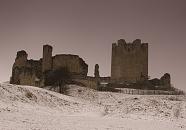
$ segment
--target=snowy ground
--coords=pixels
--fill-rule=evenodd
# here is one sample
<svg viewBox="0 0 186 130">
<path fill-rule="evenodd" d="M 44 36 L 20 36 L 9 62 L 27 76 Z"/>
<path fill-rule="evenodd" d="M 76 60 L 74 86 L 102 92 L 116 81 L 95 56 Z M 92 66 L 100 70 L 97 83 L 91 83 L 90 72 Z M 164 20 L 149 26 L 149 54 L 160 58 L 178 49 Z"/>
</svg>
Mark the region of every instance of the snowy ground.
<svg viewBox="0 0 186 130">
<path fill-rule="evenodd" d="M 6 84 L 0 84 L 0 130 L 158 130 L 186 130 L 186 97 L 182 96 L 168 96 L 162 95 L 158 96 L 144 95 L 128 95 L 119 93 L 103 92 L 98 92 L 94 90 L 73 85 L 69 86 L 68 96 L 60 94 L 40 88 L 28 86 L 22 86 Z"/>
</svg>

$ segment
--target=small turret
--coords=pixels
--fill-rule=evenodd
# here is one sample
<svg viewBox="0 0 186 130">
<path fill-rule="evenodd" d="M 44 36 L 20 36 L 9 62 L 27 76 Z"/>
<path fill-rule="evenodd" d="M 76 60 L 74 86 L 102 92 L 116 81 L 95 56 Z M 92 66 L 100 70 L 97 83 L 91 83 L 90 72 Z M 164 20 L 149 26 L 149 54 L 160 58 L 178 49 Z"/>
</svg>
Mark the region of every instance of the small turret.
<svg viewBox="0 0 186 130">
<path fill-rule="evenodd" d="M 52 48 L 53 50 L 52 46 L 48 45 L 44 45 L 43 48 L 43 52 L 42 67 L 42 72 L 44 72 L 52 69 Z"/>
<path fill-rule="evenodd" d="M 99 78 L 100 77 L 99 72 L 99 65 L 97 63 L 95 66 L 94 74 L 95 78 Z"/>
</svg>

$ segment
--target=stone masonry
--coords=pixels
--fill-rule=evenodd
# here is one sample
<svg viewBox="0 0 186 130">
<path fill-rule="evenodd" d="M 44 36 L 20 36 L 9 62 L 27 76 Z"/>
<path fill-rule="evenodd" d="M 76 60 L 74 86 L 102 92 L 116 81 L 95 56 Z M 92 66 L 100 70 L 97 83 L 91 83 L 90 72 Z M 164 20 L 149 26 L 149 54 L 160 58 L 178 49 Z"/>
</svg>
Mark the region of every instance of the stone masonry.
<svg viewBox="0 0 186 130">
<path fill-rule="evenodd" d="M 88 66 L 82 58 L 81 58 L 77 55 L 71 55 L 63 54 L 52 56 L 52 46 L 48 45 L 44 45 L 43 48 L 43 58 L 37 61 L 38 60 L 29 60 L 27 59 L 28 55 L 25 50 L 19 51 L 18 50 L 17 55 L 15 61 L 15 62 L 12 69 L 12 76 L 10 82 L 10 83 L 15 84 L 27 85 L 38 86 L 43 86 L 44 84 L 44 82 L 45 72 L 55 70 L 64 67 L 68 68 L 68 69 L 70 73 L 73 77 L 80 77 L 78 78 L 86 77 L 88 72 Z"/>
<path fill-rule="evenodd" d="M 141 43 L 141 39 L 137 39 L 131 43 L 126 43 L 124 39 L 119 39 L 121 40 L 118 40 L 117 44 L 115 43 L 112 44 L 112 49 L 111 74 L 111 78 L 112 82 L 116 82 L 119 83 L 119 82 L 123 83 L 123 82 L 127 83 L 127 82 L 131 83 L 139 81 L 146 79 L 148 79 L 148 43 Z"/>
<path fill-rule="evenodd" d="M 36 86 L 40 87 L 45 86 L 45 78 L 47 72 L 57 70 L 64 67 L 68 69 L 72 79 L 77 84 L 96 89 L 100 86 L 97 86 L 102 83 L 107 84 L 110 86 L 115 87 L 114 85 L 119 85 L 120 87 L 124 87 L 129 85 L 133 85 L 138 86 L 138 83 L 144 83 L 149 85 L 151 87 L 156 89 L 158 85 L 161 88 L 169 88 L 171 85 L 171 79 L 170 74 L 167 73 L 159 79 L 155 78 L 150 80 L 148 78 L 148 43 L 142 43 L 140 39 L 136 39 L 131 43 L 126 43 L 125 39 L 120 39 L 117 43 L 113 43 L 112 46 L 111 69 L 111 77 L 101 77 L 99 73 L 99 66 L 97 63 L 95 66 L 94 73 L 94 77 L 87 76 L 88 70 L 88 66 L 84 60 L 77 55 L 67 54 L 58 54 L 54 56 L 52 54 L 53 48 L 49 45 L 43 45 L 43 57 L 39 60 L 34 60 L 30 59 L 30 60 L 27 59 L 28 55 L 25 50 L 18 51 L 15 61 L 12 68 L 12 75 L 9 83 L 15 84 Z"/>
</svg>

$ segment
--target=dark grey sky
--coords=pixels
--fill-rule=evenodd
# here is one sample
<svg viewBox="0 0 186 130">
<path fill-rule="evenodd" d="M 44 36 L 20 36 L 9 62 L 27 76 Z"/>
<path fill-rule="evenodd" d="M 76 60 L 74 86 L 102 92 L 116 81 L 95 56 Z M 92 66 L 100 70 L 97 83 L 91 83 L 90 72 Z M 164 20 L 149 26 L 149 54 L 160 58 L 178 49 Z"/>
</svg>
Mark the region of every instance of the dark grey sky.
<svg viewBox="0 0 186 130">
<path fill-rule="evenodd" d="M 100 66 L 100 70 L 101 76 L 110 76 L 111 54 L 111 44 L 121 38 L 124 38 L 128 43 L 138 38 L 142 39 L 143 42 L 149 42 L 149 74 L 152 78 L 161 76 L 168 71 L 172 77 L 172 82 L 175 87 L 185 89 L 186 73 L 186 59 L 185 61 L 186 51 L 186 0 L 0 0 L 0 71 L 0 81 L 8 81 L 11 74 L 11 68 L 18 50 L 25 50 L 29 53 L 29 58 L 38 59 L 42 56 L 42 44 L 51 44 L 54 48 L 53 54 L 60 53 L 70 53 L 80 55 L 89 65 L 89 75 L 93 75 L 93 68 L 97 62 Z"/>
</svg>

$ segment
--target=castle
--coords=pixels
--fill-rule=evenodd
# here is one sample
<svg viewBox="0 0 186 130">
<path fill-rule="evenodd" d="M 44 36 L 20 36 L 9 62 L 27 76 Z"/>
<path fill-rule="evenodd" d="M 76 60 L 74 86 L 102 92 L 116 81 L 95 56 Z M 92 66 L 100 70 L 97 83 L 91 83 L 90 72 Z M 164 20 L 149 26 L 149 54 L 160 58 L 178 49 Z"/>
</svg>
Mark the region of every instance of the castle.
<svg viewBox="0 0 186 130">
<path fill-rule="evenodd" d="M 134 40 L 132 43 L 126 43 L 124 39 L 120 39 L 117 43 L 113 43 L 112 46 L 111 70 L 111 77 L 100 77 L 99 72 L 99 66 L 97 63 L 95 66 L 94 77 L 87 76 L 88 70 L 88 66 L 83 59 L 76 55 L 66 54 L 62 54 L 53 56 L 52 53 L 53 48 L 49 45 L 43 45 L 43 57 L 39 60 L 27 60 L 28 54 L 23 50 L 18 52 L 14 63 L 12 69 L 12 75 L 9 83 L 15 84 L 28 85 L 36 86 L 40 87 L 45 86 L 45 76 L 47 71 L 53 71 L 58 69 L 64 67 L 68 68 L 70 75 L 72 75 L 72 80 L 85 86 L 90 88 L 97 89 L 100 84 L 103 83 L 112 84 L 113 87 L 121 86 L 126 87 L 126 84 L 130 84 L 136 87 L 136 83 L 140 82 L 141 83 L 147 83 L 148 81 L 148 86 L 168 88 L 170 87 L 170 74 L 166 73 L 164 76 L 159 79 L 155 79 L 149 80 L 148 77 L 148 43 L 141 43 L 141 40 L 139 39 Z"/>
</svg>

